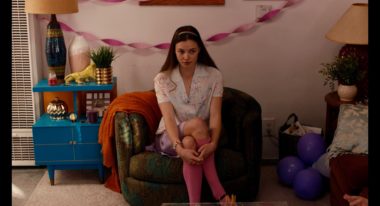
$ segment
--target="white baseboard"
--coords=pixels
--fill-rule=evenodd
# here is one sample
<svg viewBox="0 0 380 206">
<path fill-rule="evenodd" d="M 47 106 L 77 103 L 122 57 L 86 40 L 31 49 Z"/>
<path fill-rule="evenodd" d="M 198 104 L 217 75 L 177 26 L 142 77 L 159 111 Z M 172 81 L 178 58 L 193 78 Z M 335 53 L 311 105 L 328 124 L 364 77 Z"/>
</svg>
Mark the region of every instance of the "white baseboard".
<svg viewBox="0 0 380 206">
<path fill-rule="evenodd" d="M 33 160 L 12 160 L 12 166 L 36 166 L 35 163 L 35 161 Z"/>
</svg>

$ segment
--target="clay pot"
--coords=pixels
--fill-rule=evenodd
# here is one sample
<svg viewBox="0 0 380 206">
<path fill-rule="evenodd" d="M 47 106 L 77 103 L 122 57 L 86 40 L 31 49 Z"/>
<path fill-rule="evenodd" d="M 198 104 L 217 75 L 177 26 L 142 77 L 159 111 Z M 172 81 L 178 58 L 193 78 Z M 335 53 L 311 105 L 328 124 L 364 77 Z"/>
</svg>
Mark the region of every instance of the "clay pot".
<svg viewBox="0 0 380 206">
<path fill-rule="evenodd" d="M 338 95 L 341 101 L 353 101 L 355 99 L 358 90 L 356 85 L 347 85 L 339 84 L 337 90 Z"/>
</svg>

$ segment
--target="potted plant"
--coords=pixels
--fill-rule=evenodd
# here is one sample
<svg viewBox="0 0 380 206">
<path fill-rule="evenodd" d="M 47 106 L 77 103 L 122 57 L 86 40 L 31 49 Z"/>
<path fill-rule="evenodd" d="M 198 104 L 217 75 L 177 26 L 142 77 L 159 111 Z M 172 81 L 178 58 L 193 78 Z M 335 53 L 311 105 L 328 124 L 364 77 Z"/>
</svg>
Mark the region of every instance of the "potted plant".
<svg viewBox="0 0 380 206">
<path fill-rule="evenodd" d="M 337 91 L 339 96 L 342 101 L 351 101 L 355 98 L 357 91 L 356 84 L 364 77 L 364 73 L 360 70 L 359 63 L 359 58 L 355 56 L 351 55 L 345 56 L 336 56 L 332 63 L 322 63 L 323 68 L 319 72 L 324 78 L 324 85 L 328 84 L 331 90 L 335 90 L 335 83 L 338 82 L 338 87 Z"/>
<path fill-rule="evenodd" d="M 91 50 L 90 55 L 91 60 L 93 61 L 96 66 L 96 80 L 97 84 L 111 84 L 112 82 L 112 65 L 111 67 L 112 62 L 116 59 L 115 52 L 111 47 L 106 46 L 102 46 L 95 50 Z"/>
</svg>

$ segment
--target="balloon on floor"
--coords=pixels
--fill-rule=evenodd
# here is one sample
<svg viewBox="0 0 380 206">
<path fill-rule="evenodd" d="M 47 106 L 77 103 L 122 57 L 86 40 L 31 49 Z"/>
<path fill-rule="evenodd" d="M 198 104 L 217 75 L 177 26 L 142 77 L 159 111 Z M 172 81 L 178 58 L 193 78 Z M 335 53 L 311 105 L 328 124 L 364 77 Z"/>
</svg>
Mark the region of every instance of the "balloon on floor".
<svg viewBox="0 0 380 206">
<path fill-rule="evenodd" d="M 299 197 L 306 200 L 313 200 L 321 196 L 322 193 L 324 189 L 323 178 L 319 172 L 319 171 L 313 168 L 309 168 L 301 171 L 296 175 L 294 181 L 293 185 L 293 189 L 298 197 Z"/>
<path fill-rule="evenodd" d="M 277 167 L 277 174 L 279 178 L 280 182 L 287 186 L 293 187 L 294 191 L 299 198 L 307 200 L 313 200 L 321 196 L 325 189 L 325 179 L 319 171 L 311 167 L 310 166 L 320 158 L 326 151 L 326 146 L 323 138 L 320 134 L 312 133 L 306 133 L 305 135 L 301 136 L 297 144 L 297 156 L 287 156 L 283 158 L 278 162 Z"/>
<path fill-rule="evenodd" d="M 323 138 L 320 134 L 314 133 L 306 133 L 306 134 L 302 136 L 299 140 L 297 144 L 297 149 L 298 155 L 303 162 L 307 165 L 309 166 L 313 164 L 324 152 L 325 154 L 326 148 L 325 143 Z"/>
<path fill-rule="evenodd" d="M 279 178 L 282 183 L 288 186 L 292 186 L 293 184 L 294 177 L 296 176 L 298 172 L 304 169 L 305 167 L 304 163 L 296 156 L 287 156 L 280 160 L 277 166 L 277 174 Z"/>
</svg>

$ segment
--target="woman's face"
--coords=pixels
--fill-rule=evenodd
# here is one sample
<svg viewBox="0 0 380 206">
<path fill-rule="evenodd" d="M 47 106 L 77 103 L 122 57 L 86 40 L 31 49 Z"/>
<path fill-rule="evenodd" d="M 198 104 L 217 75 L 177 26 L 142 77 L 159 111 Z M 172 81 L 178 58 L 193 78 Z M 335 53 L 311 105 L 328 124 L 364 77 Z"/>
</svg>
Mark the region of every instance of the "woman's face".
<svg viewBox="0 0 380 206">
<path fill-rule="evenodd" d="M 177 43 L 175 47 L 176 56 L 178 61 L 181 68 L 195 68 L 195 66 L 197 62 L 199 51 L 199 47 L 195 41 L 191 40 L 185 40 L 187 41 L 182 41 Z"/>
</svg>

